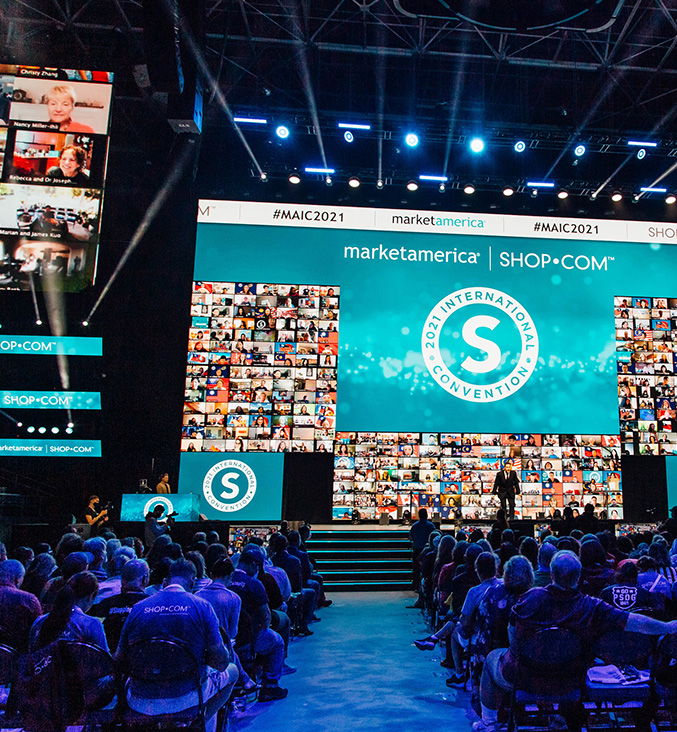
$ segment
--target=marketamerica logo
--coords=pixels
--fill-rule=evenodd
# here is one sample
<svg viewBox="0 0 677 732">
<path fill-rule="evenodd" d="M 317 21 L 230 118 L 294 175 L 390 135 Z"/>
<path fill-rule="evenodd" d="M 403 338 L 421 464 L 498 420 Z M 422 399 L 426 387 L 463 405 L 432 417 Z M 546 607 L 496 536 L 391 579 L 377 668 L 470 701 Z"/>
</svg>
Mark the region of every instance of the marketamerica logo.
<svg viewBox="0 0 677 732">
<path fill-rule="evenodd" d="M 426 319 L 422 334 L 422 351 L 425 364 L 433 378 L 441 387 L 454 396 L 472 402 L 493 402 L 511 396 L 525 384 L 533 373 L 538 357 L 538 334 L 534 323 L 528 312 L 516 299 L 501 291 L 483 287 L 474 287 L 455 291 L 440 300 L 434 307 Z M 519 334 L 521 349 L 514 368 L 505 376 L 499 376 L 491 383 L 470 383 L 459 374 L 487 375 L 500 371 L 505 356 L 497 342 L 478 333 L 479 328 L 493 331 L 505 319 L 505 314 L 511 319 Z M 460 336 L 464 345 L 477 349 L 487 355 L 482 360 L 468 354 L 459 364 L 452 358 L 453 363 L 447 365 L 441 354 L 440 339 L 445 324 L 451 316 L 462 321 Z M 462 309 L 474 305 L 483 305 L 482 313 L 463 319 Z M 502 319 L 489 314 L 495 308 L 503 315 Z"/>
<path fill-rule="evenodd" d="M 156 505 L 160 504 L 164 506 L 166 515 L 174 512 L 174 508 L 171 500 L 163 496 L 156 496 L 148 500 L 144 508 L 144 515 L 148 513 L 155 508 Z"/>
<path fill-rule="evenodd" d="M 246 463 L 231 459 L 216 463 L 207 473 L 203 481 L 203 494 L 208 503 L 217 510 L 223 512 L 234 512 L 240 510 L 250 503 L 255 494 L 257 485 L 256 476 L 254 472 Z"/>
</svg>

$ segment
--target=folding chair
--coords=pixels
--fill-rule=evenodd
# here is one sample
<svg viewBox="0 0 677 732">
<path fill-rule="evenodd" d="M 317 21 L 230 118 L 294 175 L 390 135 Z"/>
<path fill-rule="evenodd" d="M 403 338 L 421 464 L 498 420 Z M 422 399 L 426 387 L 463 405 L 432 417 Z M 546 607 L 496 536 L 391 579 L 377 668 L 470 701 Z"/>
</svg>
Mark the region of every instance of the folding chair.
<svg viewBox="0 0 677 732">
<path fill-rule="evenodd" d="M 660 730 L 668 729 L 673 731 L 677 725 L 676 713 L 677 709 L 677 635 L 670 634 L 662 637 L 658 642 L 652 665 L 652 671 L 651 680 L 660 705 L 655 716 L 656 728 Z"/>
<path fill-rule="evenodd" d="M 550 729 L 550 715 L 561 714 L 570 719 L 569 729 L 575 729 L 579 726 L 571 713 L 579 710 L 582 702 L 586 667 L 584 652 L 580 637 L 572 631 L 554 627 L 544 629 L 521 641 L 517 649 L 518 660 L 515 684 L 510 696 L 510 706 L 508 718 L 508 731 L 512 732 L 518 727 L 518 711 L 540 718 L 545 717 L 542 728 Z"/>
</svg>

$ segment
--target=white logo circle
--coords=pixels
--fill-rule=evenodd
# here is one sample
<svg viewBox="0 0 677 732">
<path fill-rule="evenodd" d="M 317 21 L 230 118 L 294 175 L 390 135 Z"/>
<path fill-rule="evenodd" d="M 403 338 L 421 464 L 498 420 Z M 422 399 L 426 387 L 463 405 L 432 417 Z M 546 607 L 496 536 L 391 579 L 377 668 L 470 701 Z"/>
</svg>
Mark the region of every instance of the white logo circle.
<svg viewBox="0 0 677 732">
<path fill-rule="evenodd" d="M 231 459 L 216 463 L 207 473 L 203 481 L 203 494 L 208 503 L 217 510 L 223 512 L 234 512 L 240 510 L 250 503 L 255 494 L 257 485 L 256 476 L 251 467 L 242 461 Z M 242 496 L 243 491 L 238 484 L 238 480 L 243 475 L 247 480 L 247 487 Z M 225 471 L 216 485 L 214 486 L 215 477 L 223 471 Z M 228 499 L 239 499 L 229 503 Z"/>
<path fill-rule="evenodd" d="M 160 504 L 164 506 L 167 514 L 171 513 L 175 510 L 171 501 L 171 500 L 163 496 L 156 496 L 147 501 L 143 511 L 144 515 L 145 515 L 155 508 L 156 505 Z"/>
<path fill-rule="evenodd" d="M 538 336 L 534 322 L 524 307 L 514 298 L 501 291 L 484 287 L 472 287 L 455 291 L 441 299 L 433 308 L 426 319 L 422 334 L 422 352 L 425 364 L 434 380 L 449 393 L 464 400 L 474 402 L 493 402 L 511 396 L 527 382 L 535 368 L 539 351 Z M 488 385 L 480 385 L 467 382 L 452 373 L 442 358 L 439 340 L 444 324 L 451 315 L 464 307 L 477 304 L 490 305 L 509 315 L 520 333 L 521 351 L 518 363 L 506 377 Z M 473 373 L 488 373 L 499 365 L 500 351 L 495 343 L 476 334 L 476 328 L 481 327 L 492 329 L 500 322 L 491 316 L 476 316 L 467 320 L 463 327 L 463 337 L 469 344 L 487 351 L 486 361 L 477 361 L 469 357 L 464 360 L 462 366 Z"/>
</svg>

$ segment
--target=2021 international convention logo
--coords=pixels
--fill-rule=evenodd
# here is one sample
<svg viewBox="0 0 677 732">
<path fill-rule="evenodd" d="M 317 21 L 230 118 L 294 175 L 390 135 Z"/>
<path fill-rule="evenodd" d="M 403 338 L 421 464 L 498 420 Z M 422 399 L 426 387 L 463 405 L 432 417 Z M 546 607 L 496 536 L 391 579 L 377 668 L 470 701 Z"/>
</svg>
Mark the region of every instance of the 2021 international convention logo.
<svg viewBox="0 0 677 732">
<path fill-rule="evenodd" d="M 234 512 L 240 510 L 250 503 L 254 497 L 257 485 L 256 476 L 250 466 L 239 460 L 230 459 L 216 463 L 207 473 L 203 481 L 203 494 L 208 503 L 217 510 L 223 512 Z"/>
<path fill-rule="evenodd" d="M 170 514 L 174 512 L 174 507 L 172 501 L 164 496 L 158 495 L 148 500 L 144 507 L 143 514 L 146 515 L 151 511 L 159 504 L 163 505 L 165 509 L 165 514 Z"/>
<path fill-rule="evenodd" d="M 502 291 L 484 287 L 472 287 L 454 291 L 440 300 L 432 309 L 426 319 L 422 334 L 421 348 L 425 364 L 432 377 L 445 391 L 463 400 L 482 403 L 502 400 L 514 394 L 529 380 L 536 366 L 539 348 L 538 334 L 533 320 L 525 308 L 513 297 Z M 452 333 L 444 326 L 453 321 Z M 491 331 L 487 336 L 477 331 Z M 444 335 L 444 349 L 439 340 Z M 482 358 L 475 358 L 481 353 L 486 355 Z"/>
</svg>

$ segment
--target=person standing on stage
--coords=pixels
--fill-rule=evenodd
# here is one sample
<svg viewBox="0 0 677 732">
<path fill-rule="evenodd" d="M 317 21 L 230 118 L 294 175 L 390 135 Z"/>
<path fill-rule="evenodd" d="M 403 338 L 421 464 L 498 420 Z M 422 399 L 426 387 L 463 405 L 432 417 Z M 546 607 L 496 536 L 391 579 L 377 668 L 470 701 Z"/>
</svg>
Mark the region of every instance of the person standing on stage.
<svg viewBox="0 0 677 732">
<path fill-rule="evenodd" d="M 509 521 L 514 518 L 515 495 L 520 494 L 520 488 L 517 474 L 513 469 L 513 464 L 511 460 L 507 460 L 504 465 L 503 469 L 498 472 L 496 476 L 493 489 L 493 493 L 498 495 L 502 509 L 506 512 L 506 501 L 508 505 L 507 515 Z"/>
<path fill-rule="evenodd" d="M 84 513 L 85 521 L 92 527 L 92 531 L 95 532 L 100 528 L 100 526 L 108 521 L 108 511 L 104 508 L 100 512 L 98 508 L 100 501 L 99 497 L 96 494 L 89 497 L 89 503 L 87 508 Z"/>
<path fill-rule="evenodd" d="M 161 494 L 171 494 L 171 489 L 169 483 L 169 477 L 168 473 L 162 474 L 160 482 L 156 485 L 156 493 Z"/>
</svg>

